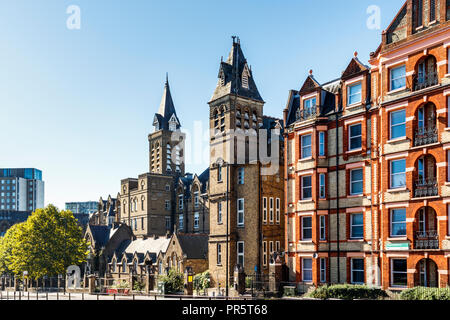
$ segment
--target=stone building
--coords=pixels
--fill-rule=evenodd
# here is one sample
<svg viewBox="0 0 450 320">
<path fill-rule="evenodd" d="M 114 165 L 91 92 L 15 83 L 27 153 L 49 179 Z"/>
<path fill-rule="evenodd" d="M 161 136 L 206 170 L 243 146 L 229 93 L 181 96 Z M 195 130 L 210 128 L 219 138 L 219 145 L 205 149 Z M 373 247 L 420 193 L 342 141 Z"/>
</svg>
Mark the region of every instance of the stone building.
<svg viewBox="0 0 450 320">
<path fill-rule="evenodd" d="M 207 172 L 193 179 L 192 188 L 200 187 L 202 192 L 201 209 L 196 207 L 194 211 L 186 211 L 181 219 L 178 202 L 177 188 L 183 188 L 193 177 L 189 174 L 185 175 L 184 168 L 184 134 L 180 132 L 181 124 L 176 112 L 172 97 L 168 80 L 166 80 L 163 95 L 159 109 L 154 117 L 153 124 L 155 131 L 148 136 L 149 146 L 149 172 L 140 175 L 136 178 L 130 178 L 121 180 L 121 190 L 118 196 L 117 211 L 118 216 L 117 220 L 130 226 L 137 237 L 146 237 L 155 235 L 164 236 L 168 233 L 173 233 L 176 225 L 184 218 L 187 226 L 189 221 L 199 221 L 198 231 L 208 233 L 209 229 L 207 221 L 209 221 L 207 198 L 204 196 L 208 178 Z M 193 198 L 190 194 L 190 189 L 185 189 L 186 201 Z"/>
<path fill-rule="evenodd" d="M 213 286 L 224 288 L 226 281 L 226 274 L 231 279 L 234 268 L 238 265 L 248 274 L 266 272 L 267 258 L 270 253 L 269 246 L 275 251 L 284 251 L 284 215 L 280 212 L 284 204 L 282 146 L 274 135 L 271 140 L 263 139 L 265 131 L 269 125 L 281 130 L 281 121 L 265 117 L 263 111 L 264 102 L 256 86 L 251 68 L 244 56 L 239 39 L 233 38 L 233 44 L 228 59 L 220 64 L 217 86 L 209 103 L 210 111 L 210 147 L 209 190 L 208 194 L 210 218 L 209 257 L 209 270 L 211 274 Z M 260 152 L 273 145 L 275 150 L 272 154 L 275 161 L 271 163 L 262 161 L 267 159 L 267 153 Z"/>
<path fill-rule="evenodd" d="M 284 114 L 285 128 L 286 175 L 285 196 L 287 262 L 289 266 L 291 280 L 307 286 L 325 283 L 364 283 L 392 289 L 401 289 L 418 285 L 443 287 L 448 285 L 448 216 L 446 183 L 449 179 L 447 142 L 449 78 L 448 59 L 450 41 L 449 8 L 448 1 L 408 0 L 382 35 L 382 43 L 369 59 L 370 67 L 360 62 L 356 54 L 339 79 L 321 84 L 310 74 L 300 90 L 291 90 Z"/>
</svg>

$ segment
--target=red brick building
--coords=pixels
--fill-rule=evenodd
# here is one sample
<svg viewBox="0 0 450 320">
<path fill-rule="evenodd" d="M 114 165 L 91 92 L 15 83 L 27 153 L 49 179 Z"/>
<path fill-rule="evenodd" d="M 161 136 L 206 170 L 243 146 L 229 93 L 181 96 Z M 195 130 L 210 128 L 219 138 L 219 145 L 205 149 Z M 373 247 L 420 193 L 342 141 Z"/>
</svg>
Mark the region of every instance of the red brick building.
<svg viewBox="0 0 450 320">
<path fill-rule="evenodd" d="M 285 164 L 287 180 L 285 185 L 286 233 L 287 262 L 291 271 L 291 280 L 308 285 L 324 283 L 363 283 L 395 289 L 417 286 L 446 286 L 449 282 L 450 237 L 448 220 L 450 197 L 450 172 L 448 163 L 450 147 L 450 99 L 449 51 L 450 43 L 450 3 L 445 0 L 408 0 L 382 35 L 382 42 L 376 51 L 370 55 L 370 68 L 359 61 L 356 54 L 340 78 L 322 85 L 310 74 L 299 91 L 291 90 L 285 113 Z"/>
</svg>

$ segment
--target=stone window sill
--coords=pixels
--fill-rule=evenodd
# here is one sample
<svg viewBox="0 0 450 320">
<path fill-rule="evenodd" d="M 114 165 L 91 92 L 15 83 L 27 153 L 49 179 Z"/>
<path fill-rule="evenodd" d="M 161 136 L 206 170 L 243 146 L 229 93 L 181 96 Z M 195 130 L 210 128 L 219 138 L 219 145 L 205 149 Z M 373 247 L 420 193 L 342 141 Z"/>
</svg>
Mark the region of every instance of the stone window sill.
<svg viewBox="0 0 450 320">
<path fill-rule="evenodd" d="M 304 162 L 309 161 L 314 159 L 311 157 L 305 157 L 307 158 L 302 158 L 297 161 L 300 162 Z"/>
<path fill-rule="evenodd" d="M 387 95 L 389 95 L 397 93 L 404 91 L 406 91 L 407 87 L 406 86 L 404 87 L 393 90 L 387 92 Z"/>
<path fill-rule="evenodd" d="M 346 109 L 352 109 L 363 106 L 363 103 L 361 102 L 356 102 L 358 103 L 354 103 L 350 105 L 347 105 Z"/>
<path fill-rule="evenodd" d="M 360 149 L 355 149 L 346 151 L 346 154 L 348 154 L 362 152 L 362 148 L 358 148 Z"/>
<path fill-rule="evenodd" d="M 394 192 L 400 192 L 407 191 L 409 190 L 405 187 L 403 187 L 401 188 L 389 189 L 386 191 L 391 193 Z"/>
<path fill-rule="evenodd" d="M 408 238 L 406 237 L 389 237 L 385 240 L 390 241 L 408 241 Z"/>
<path fill-rule="evenodd" d="M 402 142 L 410 140 L 405 136 L 406 137 L 401 137 L 393 139 L 388 140 L 386 143 L 391 143 Z"/>
</svg>

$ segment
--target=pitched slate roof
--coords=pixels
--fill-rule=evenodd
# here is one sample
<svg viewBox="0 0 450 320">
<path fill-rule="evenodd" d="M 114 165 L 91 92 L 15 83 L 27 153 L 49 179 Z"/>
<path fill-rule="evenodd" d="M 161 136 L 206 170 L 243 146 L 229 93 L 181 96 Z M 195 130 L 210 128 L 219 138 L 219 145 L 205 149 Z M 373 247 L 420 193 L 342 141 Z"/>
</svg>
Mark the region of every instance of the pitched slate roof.
<svg viewBox="0 0 450 320">
<path fill-rule="evenodd" d="M 241 97 L 253 99 L 259 101 L 264 102 L 256 86 L 251 69 L 249 66 L 241 48 L 239 38 L 237 41 L 233 40 L 233 44 L 228 58 L 226 62 L 221 61 L 218 77 L 219 79 L 216 87 L 210 102 L 211 102 L 229 94 L 236 94 Z M 245 71 L 248 75 L 248 89 L 242 86 L 242 77 Z"/>
<path fill-rule="evenodd" d="M 180 128 L 181 124 L 176 114 L 175 106 L 174 105 L 170 90 L 169 82 L 167 78 L 165 83 L 164 90 L 159 109 L 154 118 L 154 126 L 157 122 L 160 130 L 169 130 L 169 121 L 171 120 L 172 116 L 177 123 L 176 129 Z"/>
<path fill-rule="evenodd" d="M 101 248 L 105 246 L 109 240 L 110 238 L 110 233 L 111 227 L 103 225 L 90 225 L 89 228 L 90 228 L 93 239 L 97 248 Z"/>
<path fill-rule="evenodd" d="M 186 254 L 188 259 L 207 259 L 208 251 L 208 234 L 176 234 L 178 240 L 184 254 Z"/>
</svg>

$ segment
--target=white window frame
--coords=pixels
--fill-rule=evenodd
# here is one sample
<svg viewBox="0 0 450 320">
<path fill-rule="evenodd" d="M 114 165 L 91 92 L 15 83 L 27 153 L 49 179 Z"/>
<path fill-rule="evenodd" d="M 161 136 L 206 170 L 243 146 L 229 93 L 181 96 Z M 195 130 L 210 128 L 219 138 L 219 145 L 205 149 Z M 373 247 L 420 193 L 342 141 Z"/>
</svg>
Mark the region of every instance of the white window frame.
<svg viewBox="0 0 450 320">
<path fill-rule="evenodd" d="M 352 258 L 350 262 L 350 266 L 351 270 L 350 269 L 351 283 L 354 284 L 363 284 L 366 282 L 355 282 L 353 278 L 353 272 L 363 272 L 363 277 L 365 280 L 365 260 L 362 256 L 361 258 Z M 355 260 L 363 260 L 363 269 L 354 269 L 353 266 L 353 261 Z"/>
<path fill-rule="evenodd" d="M 362 149 L 362 122 L 354 124 L 348 126 L 348 147 L 349 151 L 359 150 Z M 356 126 L 360 126 L 361 127 L 361 131 L 360 135 L 352 136 L 351 135 L 351 128 Z M 361 142 L 361 146 L 357 148 L 351 148 L 351 143 L 352 139 L 356 139 L 359 138 Z"/>
<path fill-rule="evenodd" d="M 399 90 L 406 88 L 406 65 L 403 64 L 389 69 L 389 89 L 390 91 Z M 392 76 L 394 70 L 401 69 L 399 68 L 404 68 L 405 70 L 405 75 L 402 77 L 397 78 L 393 79 Z M 405 85 L 401 87 L 393 89 L 393 81 L 401 79 L 404 78 L 405 80 Z"/>
<path fill-rule="evenodd" d="M 237 244 L 237 261 L 239 264 L 239 259 L 241 255 L 242 257 L 242 263 L 241 267 L 244 267 L 245 263 L 245 245 L 244 241 L 238 241 Z M 242 252 L 239 251 L 240 244 L 242 244 Z"/>
<path fill-rule="evenodd" d="M 300 137 L 301 141 L 301 159 L 307 159 L 312 157 L 312 134 L 305 134 Z M 309 145 L 305 145 L 303 141 L 304 138 L 309 136 L 310 138 L 310 143 Z M 309 155 L 305 156 L 304 153 L 304 149 L 309 149 Z"/>
<path fill-rule="evenodd" d="M 194 204 L 195 208 L 198 208 L 200 203 L 199 198 L 199 191 L 195 191 L 194 194 Z"/>
<path fill-rule="evenodd" d="M 199 221 L 200 222 L 199 220 L 200 216 L 199 218 L 199 214 L 200 213 L 196 212 L 194 214 L 194 229 L 197 230 L 199 229 L 199 223 L 200 225 Z"/>
<path fill-rule="evenodd" d="M 319 262 L 320 264 L 320 281 L 321 283 L 325 283 L 327 280 L 326 281 L 327 276 L 326 272 L 327 268 L 326 263 L 327 263 L 326 258 L 320 258 Z"/>
<path fill-rule="evenodd" d="M 325 133 L 324 131 L 320 131 L 319 134 L 319 156 L 325 156 Z"/>
<path fill-rule="evenodd" d="M 217 265 L 222 265 L 222 245 L 221 243 L 217 243 L 217 260 L 216 258 Z"/>
<path fill-rule="evenodd" d="M 267 241 L 263 241 L 263 266 L 266 267 L 267 265 Z"/>
<path fill-rule="evenodd" d="M 317 105 L 317 97 L 311 97 L 313 98 L 305 99 L 303 102 L 303 110 L 304 110 L 308 109 L 310 113 L 311 112 L 313 108 Z M 314 105 L 313 103 L 314 100 Z"/>
<path fill-rule="evenodd" d="M 183 194 L 181 194 L 178 196 L 179 204 L 179 210 L 183 210 L 184 206 L 184 203 Z"/>
<path fill-rule="evenodd" d="M 237 199 L 237 223 L 238 227 L 243 227 L 245 224 L 245 202 L 244 198 L 241 198 Z M 242 202 L 242 208 L 240 211 L 239 207 L 239 203 Z M 242 219 L 239 218 L 242 217 Z"/>
<path fill-rule="evenodd" d="M 390 184 L 390 189 L 395 189 L 404 188 L 406 185 L 406 159 L 404 158 L 400 159 L 391 160 L 389 164 L 389 177 L 390 181 L 389 186 Z M 394 173 L 392 171 L 392 165 L 394 162 L 398 162 L 401 161 L 405 161 L 405 170 L 404 172 Z M 395 175 L 404 175 L 405 179 L 405 185 L 393 187 L 393 176 Z"/>
<path fill-rule="evenodd" d="M 406 109 L 398 109 L 400 110 L 391 111 L 389 114 L 389 138 L 391 139 L 401 139 L 406 137 Z M 399 112 L 405 112 L 405 121 L 394 125 L 392 123 L 392 115 Z M 392 135 L 392 128 L 396 126 L 404 126 L 405 128 L 405 134 L 402 136 L 396 137 L 394 138 Z"/>
<path fill-rule="evenodd" d="M 364 194 L 364 168 L 357 168 L 350 170 L 350 195 L 360 195 Z M 362 180 L 357 180 L 353 181 L 352 178 L 352 173 L 357 170 L 361 170 L 362 172 Z M 353 184 L 356 183 L 361 183 L 362 185 L 362 191 L 357 193 L 353 191 Z"/>
<path fill-rule="evenodd" d="M 180 230 L 184 229 L 184 216 L 183 214 L 179 214 L 179 228 Z"/>
<path fill-rule="evenodd" d="M 323 241 L 326 240 L 326 216 L 324 215 L 320 215 L 319 218 L 319 240 Z"/>
<path fill-rule="evenodd" d="M 222 202 L 218 202 L 217 204 L 218 218 L 218 222 L 219 224 L 223 223 L 222 218 L 223 218 L 222 215 Z"/>
<path fill-rule="evenodd" d="M 281 246 L 280 245 L 280 241 L 276 241 L 275 244 L 275 248 L 276 252 L 280 252 Z"/>
<path fill-rule="evenodd" d="M 312 221 L 312 216 L 304 216 L 302 217 L 301 218 L 301 231 L 302 241 L 311 241 L 312 239 L 313 234 Z M 305 230 L 306 229 L 311 230 L 311 238 L 305 238 L 304 232 Z M 310 219 L 311 221 L 311 226 L 306 228 L 305 228 L 304 224 L 304 220 L 306 219 Z"/>
<path fill-rule="evenodd" d="M 271 197 L 269 199 L 269 220 L 270 224 L 273 224 L 274 220 L 274 199 L 275 198 Z"/>
<path fill-rule="evenodd" d="M 403 285 L 394 285 L 393 280 L 394 282 L 394 276 L 393 278 L 394 273 L 405 273 L 407 276 L 407 269 L 403 272 L 395 271 L 393 270 L 394 260 L 406 260 L 408 259 L 400 258 L 391 258 L 390 261 L 390 285 L 391 287 L 402 288 L 406 288 L 407 286 L 407 284 Z"/>
<path fill-rule="evenodd" d="M 267 197 L 263 197 L 263 223 L 267 224 Z"/>
<path fill-rule="evenodd" d="M 244 185 L 245 181 L 245 170 L 242 166 L 241 168 L 238 168 L 238 184 L 240 185 Z"/>
<path fill-rule="evenodd" d="M 405 224 L 405 228 L 407 227 L 406 210 L 406 208 L 396 208 L 394 209 L 390 209 L 389 214 L 389 219 L 390 217 L 389 224 L 390 222 L 389 228 L 390 226 L 390 233 L 389 231 L 390 237 L 395 238 L 395 237 L 402 238 L 407 236 L 406 231 L 404 235 L 394 235 L 392 234 L 393 228 L 393 224 Z M 393 218 L 393 212 L 398 210 L 405 210 L 405 218 L 404 222 L 393 222 L 392 216 Z"/>
<path fill-rule="evenodd" d="M 276 198 L 276 223 L 279 224 L 280 222 L 281 215 L 280 213 L 281 207 L 281 203 L 280 198 Z"/>
<path fill-rule="evenodd" d="M 347 86 L 347 105 L 349 106 L 358 104 L 362 102 L 362 82 L 360 81 L 353 84 Z M 350 103 L 350 98 L 357 95 L 359 95 L 359 101 L 354 102 Z M 360 88 L 359 92 L 358 92 L 351 94 L 350 93 L 350 92 L 352 88 L 357 87 L 355 86 L 359 86 Z"/>
<path fill-rule="evenodd" d="M 302 258 L 302 281 L 306 283 L 310 283 L 313 282 L 313 259 L 311 258 Z M 306 260 L 310 260 L 311 262 L 311 269 L 306 269 L 305 266 L 305 262 Z M 309 271 L 311 275 L 311 279 L 305 279 L 305 271 Z"/>
<path fill-rule="evenodd" d="M 364 239 L 364 214 L 361 212 L 357 212 L 359 213 L 352 213 L 350 216 L 350 239 Z M 362 227 L 363 231 L 363 233 L 361 237 L 355 237 L 353 234 L 353 227 Z M 363 219 L 363 220 L 362 224 L 354 224 L 354 223 L 353 219 L 355 215 L 362 215 Z"/>
<path fill-rule="evenodd" d="M 302 200 L 308 200 L 312 199 L 312 175 L 304 175 L 306 176 L 301 176 L 301 196 Z M 304 187 L 303 184 L 303 180 L 304 178 L 308 178 L 308 176 L 311 180 L 311 185 L 308 187 Z M 304 192 L 302 191 L 306 188 L 311 189 L 311 197 L 307 198 L 304 197 Z"/>
<path fill-rule="evenodd" d="M 326 199 L 326 177 L 324 173 L 320 173 L 322 174 L 319 174 L 319 198 L 322 199 Z"/>
</svg>

